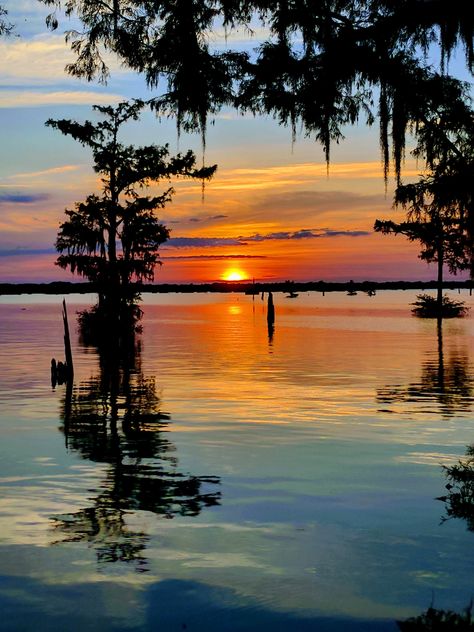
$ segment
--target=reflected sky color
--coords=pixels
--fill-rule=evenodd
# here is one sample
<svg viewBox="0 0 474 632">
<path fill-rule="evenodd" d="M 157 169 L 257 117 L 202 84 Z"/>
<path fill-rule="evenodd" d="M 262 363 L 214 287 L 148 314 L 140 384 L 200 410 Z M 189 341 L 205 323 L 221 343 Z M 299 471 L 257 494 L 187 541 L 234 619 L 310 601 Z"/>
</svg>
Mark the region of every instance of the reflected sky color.
<svg viewBox="0 0 474 632">
<path fill-rule="evenodd" d="M 303 294 L 294 300 L 275 294 L 275 332 L 269 341 L 265 301 L 242 295 L 154 295 L 145 298 L 140 360 L 131 374 L 131 384 L 153 384 L 153 401 L 169 416 L 144 452 L 136 435 L 110 434 L 105 444 L 98 434 L 81 435 L 81 408 L 75 408 L 75 431 L 67 440 L 64 427 L 64 387 L 49 385 L 50 356 L 63 357 L 59 299 L 41 304 L 41 297 L 11 297 L 0 304 L 1 371 L 0 378 L 0 528 L 0 603 L 16 629 L 60 629 L 73 612 L 69 628 L 146 630 L 159 623 L 166 629 L 187 628 L 245 630 L 257 625 L 260 629 L 395 630 L 394 620 L 421 613 L 434 599 L 436 607 L 462 610 L 472 595 L 472 535 L 459 518 L 441 524 L 445 481 L 441 465 L 457 462 L 473 439 L 473 322 L 471 318 L 444 323 L 442 342 L 444 381 L 441 385 L 436 323 L 410 317 L 411 291 L 373 295 Z M 139 501 L 142 485 L 158 485 L 160 466 L 167 481 L 201 479 L 201 493 L 218 493 L 219 504 L 203 505 L 195 515 L 163 512 Z M 96 388 L 101 374 L 97 352 L 74 337 L 75 393 L 84 398 Z M 115 507 L 121 511 L 117 530 L 91 529 L 91 519 L 102 518 Z M 126 542 L 144 572 L 115 552 L 118 539 Z M 84 297 L 70 297 L 70 321 Z M 163 485 L 171 502 L 176 492 L 175 483 Z M 461 390 L 457 380 L 460 366 L 463 370 Z M 120 488 L 128 495 L 115 497 Z"/>
</svg>

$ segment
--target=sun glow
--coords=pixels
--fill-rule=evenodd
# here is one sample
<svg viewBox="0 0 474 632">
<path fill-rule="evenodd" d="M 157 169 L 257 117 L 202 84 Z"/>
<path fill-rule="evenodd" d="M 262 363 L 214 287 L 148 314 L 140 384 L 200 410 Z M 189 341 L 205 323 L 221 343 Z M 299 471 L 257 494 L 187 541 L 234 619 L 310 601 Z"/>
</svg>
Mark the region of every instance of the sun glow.
<svg viewBox="0 0 474 632">
<path fill-rule="evenodd" d="M 247 277 L 246 273 L 241 270 L 236 268 L 232 268 L 225 271 L 222 276 L 222 279 L 226 281 L 240 281 L 246 279 Z"/>
</svg>

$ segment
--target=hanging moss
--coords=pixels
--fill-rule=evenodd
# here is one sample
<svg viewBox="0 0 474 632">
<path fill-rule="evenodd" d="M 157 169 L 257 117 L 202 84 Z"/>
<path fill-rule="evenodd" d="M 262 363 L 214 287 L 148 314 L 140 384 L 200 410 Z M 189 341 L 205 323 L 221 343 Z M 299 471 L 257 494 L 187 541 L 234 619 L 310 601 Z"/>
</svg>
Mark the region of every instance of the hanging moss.
<svg viewBox="0 0 474 632">
<path fill-rule="evenodd" d="M 209 118 L 225 107 L 234 107 L 241 111 L 269 114 L 281 123 L 290 126 L 293 140 L 297 124 L 322 144 L 326 159 L 330 160 L 332 143 L 342 140 L 344 127 L 365 115 L 369 124 L 374 123 L 373 103 L 379 90 L 378 109 L 383 170 L 386 179 L 391 155 L 396 177 L 400 181 L 407 133 L 412 126 L 418 136 L 430 121 L 438 117 L 443 106 L 466 102 L 461 90 L 454 96 L 451 77 L 446 76 L 450 54 L 458 46 L 463 46 L 468 70 L 474 67 L 473 39 L 474 25 L 470 3 L 414 0 L 354 0 L 346 2 L 335 0 L 295 0 L 291 3 L 238 0 L 189 0 L 154 2 L 143 0 L 116 0 L 111 4 L 96 0 L 39 0 L 54 10 L 47 20 L 51 29 L 58 26 L 58 9 L 63 6 L 68 17 L 77 17 L 82 23 L 82 29 L 68 33 L 67 37 L 77 57 L 66 69 L 75 76 L 106 81 L 109 72 L 102 52 L 114 52 L 129 68 L 144 74 L 149 87 L 159 91 L 154 105 L 158 112 L 176 116 L 178 130 L 196 130 L 201 134 L 204 146 Z M 269 36 L 252 51 L 236 50 L 228 39 L 226 52 L 211 44 L 216 24 L 223 24 L 227 34 L 263 27 Z M 420 49 L 425 52 L 437 45 L 442 59 L 441 72 L 437 73 L 420 58 Z M 424 147 L 420 150 L 430 165 L 435 154 Z"/>
</svg>

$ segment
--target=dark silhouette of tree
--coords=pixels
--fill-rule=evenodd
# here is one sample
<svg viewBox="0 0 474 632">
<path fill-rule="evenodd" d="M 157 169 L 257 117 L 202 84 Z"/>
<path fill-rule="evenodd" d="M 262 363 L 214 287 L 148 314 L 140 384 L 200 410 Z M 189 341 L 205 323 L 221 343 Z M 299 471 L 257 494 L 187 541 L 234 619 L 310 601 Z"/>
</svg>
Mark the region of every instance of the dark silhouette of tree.
<svg viewBox="0 0 474 632">
<path fill-rule="evenodd" d="M 64 434 L 68 450 L 86 460 L 107 465 L 107 470 L 93 497 L 89 506 L 72 513 L 53 516 L 53 530 L 62 537 L 53 543 L 84 542 L 95 549 L 99 563 L 117 562 L 131 563 L 138 572 L 147 571 L 146 548 L 149 536 L 143 531 L 132 528 L 128 517 L 136 511 L 146 511 L 160 518 L 171 519 L 176 516 L 197 516 L 204 508 L 219 505 L 221 492 L 215 489 L 220 482 L 219 477 L 191 475 L 180 471 L 175 447 L 166 437 L 165 431 L 170 423 L 170 415 L 162 410 L 162 403 L 157 391 L 154 377 L 144 375 L 141 366 L 141 347 L 132 331 L 126 337 L 102 336 L 99 342 L 100 373 L 76 386 L 68 385 L 62 405 L 62 425 L 60 429 Z M 91 342 L 82 338 L 82 344 L 87 347 Z"/>
<path fill-rule="evenodd" d="M 422 246 L 420 258 L 429 262 L 436 262 L 438 271 L 437 314 L 443 315 L 442 283 L 444 264 L 453 273 L 469 267 L 474 271 L 474 190 L 472 185 L 474 173 L 474 113 L 464 102 L 461 106 L 455 101 L 431 110 L 418 130 L 418 143 L 413 153 L 417 157 L 423 157 L 430 169 L 429 174 L 420 178 L 418 182 L 407 184 L 399 183 L 395 191 L 394 204 L 407 210 L 407 220 L 399 224 L 389 220 L 376 220 L 374 229 L 385 234 L 404 234 L 412 241 L 419 241 Z"/>
<path fill-rule="evenodd" d="M 63 5 L 68 16 L 78 16 L 83 30 L 68 31 L 67 38 L 78 58 L 66 68 L 71 75 L 106 81 L 109 72 L 102 52 L 113 51 L 131 68 L 144 74 L 150 87 L 159 88 L 162 95 L 155 100 L 155 108 L 177 115 L 178 127 L 204 130 L 208 116 L 227 105 L 256 113 L 270 113 L 281 123 L 291 125 L 294 131 L 299 123 L 323 144 L 328 160 L 331 142 L 343 137 L 343 126 L 364 116 L 369 124 L 379 117 L 381 145 L 386 171 L 389 165 L 391 136 L 395 169 L 399 175 L 405 147 L 405 135 L 408 128 L 420 133 L 430 118 L 427 114 L 445 106 L 462 111 L 466 93 L 464 85 L 445 74 L 447 62 L 455 46 L 464 46 L 467 67 L 472 71 L 474 64 L 473 32 L 474 24 L 469 3 L 453 2 L 448 5 L 441 0 L 324 0 L 271 3 L 259 0 L 184 0 L 180 2 L 139 0 L 66 0 L 40 0 L 54 9 L 47 22 L 51 28 L 58 28 L 58 9 Z M 227 33 L 261 27 L 269 35 L 254 52 L 246 53 L 230 47 L 224 52 L 210 43 L 216 25 L 223 25 Z M 437 45 L 441 53 L 441 72 L 435 72 L 424 61 L 423 54 Z"/>
<path fill-rule="evenodd" d="M 14 26 L 8 22 L 7 18 L 8 12 L 1 4 L 0 6 L 0 35 L 6 35 L 10 34 L 13 30 Z"/>
<path fill-rule="evenodd" d="M 403 234 L 411 241 L 419 241 L 422 247 L 419 257 L 428 263 L 437 262 L 437 293 L 435 315 L 440 317 L 444 315 L 443 302 L 443 272 L 445 264 L 453 274 L 462 269 L 466 269 L 470 264 L 469 242 L 464 232 L 462 222 L 458 214 L 451 209 L 441 210 L 434 204 L 428 204 L 424 203 L 426 192 L 426 180 L 414 185 L 407 185 L 403 187 L 403 194 L 413 202 L 406 222 L 396 223 L 390 220 L 375 220 L 374 231 L 386 234 Z M 401 186 L 397 190 L 397 200 L 401 199 Z"/>
<path fill-rule="evenodd" d="M 471 276 L 474 272 L 474 155 L 474 112 L 470 106 L 472 100 L 465 98 L 463 105 L 454 101 L 434 109 L 429 120 L 419 128 L 417 136 L 418 143 L 413 153 L 417 157 L 423 158 L 430 170 L 430 174 L 415 185 L 399 186 L 396 201 L 407 207 L 412 208 L 417 217 L 423 214 L 424 205 L 443 215 L 459 219 L 460 233 L 459 238 L 461 246 L 465 241 L 464 237 L 468 238 L 467 247 L 470 251 Z"/>
<path fill-rule="evenodd" d="M 378 119 L 385 181 L 392 162 L 398 185 L 401 181 L 407 131 L 416 136 L 416 153 L 434 173 L 438 183 L 444 183 L 451 205 L 462 209 L 470 243 L 471 275 L 474 275 L 474 162 L 472 158 L 473 120 L 468 86 L 447 73 L 449 58 L 456 47 L 464 48 L 467 70 L 474 71 L 474 21 L 469 3 L 453 2 L 449 6 L 441 0 L 321 0 L 312 2 L 272 3 L 259 0 L 184 0 L 179 2 L 139 0 L 67 0 L 39 0 L 54 9 L 47 22 L 51 29 L 58 28 L 59 10 L 63 5 L 67 16 L 78 16 L 83 30 L 69 31 L 66 36 L 78 58 L 66 68 L 74 76 L 106 81 L 109 72 L 102 52 L 113 51 L 130 68 L 144 74 L 148 85 L 161 93 L 151 101 L 158 112 L 176 116 L 178 129 L 200 130 L 204 144 L 207 119 L 226 105 L 256 114 L 270 114 L 282 124 L 291 126 L 294 138 L 298 127 L 322 143 L 328 164 L 331 144 L 343 138 L 344 127 L 364 118 L 370 126 Z M 210 43 L 216 25 L 222 25 L 228 35 L 237 29 L 251 31 L 257 26 L 269 36 L 251 53 L 231 48 L 228 41 L 225 53 Z M 442 61 L 438 70 L 426 60 L 437 46 Z"/>
<path fill-rule="evenodd" d="M 195 156 L 191 151 L 170 158 L 168 146 L 155 146 L 135 147 L 121 143 L 119 137 L 120 128 L 130 120 L 137 120 L 144 105 L 143 101 L 121 102 L 116 106 L 94 106 L 95 110 L 104 116 L 103 120 L 95 123 L 88 121 L 81 123 L 69 120 L 48 120 L 46 124 L 61 131 L 92 150 L 95 171 L 102 176 L 102 193 L 89 195 L 85 201 L 77 204 L 75 209 L 65 211 L 68 218 L 60 227 L 56 244 L 57 250 L 61 253 L 57 260 L 58 265 L 88 279 L 97 285 L 99 297 L 99 308 L 106 319 L 118 314 L 126 313 L 138 298 L 132 282 L 153 280 L 155 267 L 159 262 L 158 247 L 168 239 L 169 232 L 157 219 L 154 212 L 170 201 L 174 190 L 170 187 L 159 196 L 144 196 L 139 193 L 151 184 L 176 176 L 188 178 L 210 179 L 217 167 L 195 168 Z"/>
<path fill-rule="evenodd" d="M 401 632 L 449 632 L 453 631 L 464 632 L 472 632 L 474 629 L 474 620 L 472 616 L 472 602 L 462 613 L 458 613 L 448 610 L 440 610 L 430 606 L 427 611 L 418 616 L 409 618 L 404 621 L 397 621 L 397 626 Z"/>
</svg>

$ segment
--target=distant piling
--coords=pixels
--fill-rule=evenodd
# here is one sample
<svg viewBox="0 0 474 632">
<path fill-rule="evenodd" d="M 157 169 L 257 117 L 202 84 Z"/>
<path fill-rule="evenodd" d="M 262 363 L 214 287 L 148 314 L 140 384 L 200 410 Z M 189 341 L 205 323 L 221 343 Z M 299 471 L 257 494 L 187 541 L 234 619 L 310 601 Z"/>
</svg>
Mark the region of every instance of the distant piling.
<svg viewBox="0 0 474 632">
<path fill-rule="evenodd" d="M 267 313 L 267 322 L 269 326 L 274 325 L 275 319 L 275 312 L 272 292 L 268 292 Z"/>
</svg>

